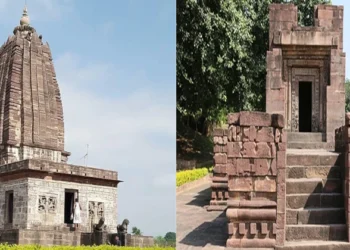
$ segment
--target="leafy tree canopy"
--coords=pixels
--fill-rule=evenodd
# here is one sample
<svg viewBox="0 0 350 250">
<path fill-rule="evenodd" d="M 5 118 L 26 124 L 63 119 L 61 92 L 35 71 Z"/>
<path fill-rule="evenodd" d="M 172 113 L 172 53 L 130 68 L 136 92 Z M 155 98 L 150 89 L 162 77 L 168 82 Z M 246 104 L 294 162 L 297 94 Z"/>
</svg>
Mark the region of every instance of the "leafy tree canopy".
<svg viewBox="0 0 350 250">
<path fill-rule="evenodd" d="M 175 246 L 176 244 L 176 233 L 172 232 L 168 232 L 164 237 L 160 236 L 154 237 L 155 245 L 164 247 L 167 246 Z"/>
<path fill-rule="evenodd" d="M 142 234 L 141 230 L 136 227 L 133 227 L 132 229 L 132 233 L 133 235 L 142 236 Z"/>
<path fill-rule="evenodd" d="M 350 112 L 350 80 L 348 79 L 346 79 L 345 84 L 345 110 L 346 112 Z"/>
<path fill-rule="evenodd" d="M 182 0 L 177 2 L 177 116 L 178 122 L 184 123 L 206 134 L 209 126 L 224 120 L 228 112 L 236 112 L 242 110 L 265 110 L 266 53 L 268 49 L 268 7 L 270 3 L 276 3 L 291 2 L 298 6 L 298 16 L 300 25 L 308 26 L 313 24 L 313 17 L 314 5 L 331 3 L 327 0 L 295 0 L 289 1 L 275 0 Z"/>
<path fill-rule="evenodd" d="M 168 232 L 168 234 L 167 232 L 164 238 L 167 242 L 175 242 L 176 240 L 176 233 L 172 232 Z"/>
</svg>

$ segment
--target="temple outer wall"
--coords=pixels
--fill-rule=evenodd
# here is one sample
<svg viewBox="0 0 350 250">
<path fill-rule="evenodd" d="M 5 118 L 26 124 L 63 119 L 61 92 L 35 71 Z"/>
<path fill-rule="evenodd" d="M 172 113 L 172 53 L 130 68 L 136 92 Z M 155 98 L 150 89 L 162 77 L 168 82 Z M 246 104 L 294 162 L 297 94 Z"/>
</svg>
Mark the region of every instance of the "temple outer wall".
<svg viewBox="0 0 350 250">
<path fill-rule="evenodd" d="M 91 231 L 91 221 L 89 218 L 89 202 L 103 202 L 105 222 L 108 232 L 116 232 L 117 222 L 117 187 L 108 187 L 93 185 L 59 181 L 30 178 L 24 178 L 22 179 L 14 180 L 0 183 L 0 229 L 50 229 L 67 227 L 64 222 L 65 200 L 65 190 L 77 190 L 79 199 L 82 209 L 81 214 L 82 220 L 81 227 L 81 231 Z M 13 191 L 14 198 L 13 209 L 13 223 L 10 224 L 6 223 L 6 191 Z M 52 197 L 56 200 L 54 211 L 49 211 L 49 209 L 45 211 L 39 212 L 40 200 L 44 196 L 48 199 Z M 95 217 L 94 223 L 98 223 L 98 217 Z"/>
<path fill-rule="evenodd" d="M 0 229 L 26 228 L 28 217 L 28 181 L 23 179 L 18 180 L 14 180 L 5 182 L 0 182 Z M 6 203 L 7 198 L 6 196 L 7 192 L 13 191 L 13 224 L 7 224 Z"/>
<path fill-rule="evenodd" d="M 79 202 L 82 208 L 81 213 L 81 218 L 82 220 L 81 227 L 86 230 L 91 231 L 91 221 L 89 218 L 89 202 L 102 202 L 104 205 L 104 212 L 105 222 L 108 232 L 116 232 L 117 222 L 117 188 L 113 187 L 107 187 L 85 184 L 73 183 L 69 182 L 41 180 L 31 178 L 27 180 L 28 184 L 28 207 L 34 209 L 29 209 L 28 214 L 27 228 L 47 226 L 64 226 L 64 214 L 65 190 L 77 190 L 78 192 Z M 43 196 L 50 197 L 50 196 L 57 197 L 57 206 L 55 214 L 47 213 L 38 213 L 39 200 L 39 196 Z M 98 224 L 98 219 L 96 216 L 94 223 Z"/>
</svg>

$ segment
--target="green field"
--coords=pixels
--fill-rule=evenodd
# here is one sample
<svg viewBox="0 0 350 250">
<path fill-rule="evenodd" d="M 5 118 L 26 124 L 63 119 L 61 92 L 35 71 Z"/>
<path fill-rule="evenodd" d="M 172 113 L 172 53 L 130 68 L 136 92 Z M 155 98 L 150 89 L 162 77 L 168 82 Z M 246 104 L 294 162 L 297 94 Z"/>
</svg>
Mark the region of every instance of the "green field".
<svg viewBox="0 0 350 250">
<path fill-rule="evenodd" d="M 205 167 L 203 168 L 196 168 L 198 169 L 180 171 L 176 173 L 176 186 L 178 187 L 190 182 L 200 179 L 212 172 L 212 167 Z"/>
</svg>

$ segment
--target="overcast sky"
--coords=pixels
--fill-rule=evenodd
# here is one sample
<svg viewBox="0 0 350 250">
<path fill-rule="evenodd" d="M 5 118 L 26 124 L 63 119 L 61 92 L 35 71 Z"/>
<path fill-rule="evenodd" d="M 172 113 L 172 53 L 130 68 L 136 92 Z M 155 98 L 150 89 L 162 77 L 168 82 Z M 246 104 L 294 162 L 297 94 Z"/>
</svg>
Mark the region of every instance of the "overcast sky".
<svg viewBox="0 0 350 250">
<path fill-rule="evenodd" d="M 175 208 L 175 159 L 176 155 L 175 84 L 175 0 L 153 0 L 149 1 L 137 0 L 27 0 L 28 12 L 31 19 L 31 24 L 50 46 L 52 53 L 63 102 L 65 125 L 65 149 L 71 153 L 70 163 L 83 164 L 82 156 L 86 153 L 86 144 L 89 144 L 88 166 L 118 171 L 120 179 L 124 181 L 118 188 L 118 224 L 127 217 L 130 221 L 130 227 L 137 226 L 146 235 L 164 235 L 169 231 L 175 232 L 176 227 Z M 4 42 L 19 23 L 25 0 L 0 0 L 0 38 Z"/>
</svg>

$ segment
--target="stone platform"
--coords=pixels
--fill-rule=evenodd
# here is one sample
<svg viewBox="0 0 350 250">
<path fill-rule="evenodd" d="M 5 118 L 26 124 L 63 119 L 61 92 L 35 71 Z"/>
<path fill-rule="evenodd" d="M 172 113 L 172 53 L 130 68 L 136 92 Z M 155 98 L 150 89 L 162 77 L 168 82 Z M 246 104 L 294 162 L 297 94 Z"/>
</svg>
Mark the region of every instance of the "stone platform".
<svg viewBox="0 0 350 250">
<path fill-rule="evenodd" d="M 274 249 L 279 250 L 346 250 L 350 249 L 350 245 L 348 242 L 336 241 L 299 241 L 301 242 L 286 243 L 286 245 L 282 247 L 277 247 Z"/>
<path fill-rule="evenodd" d="M 81 241 L 81 232 L 77 232 L 65 230 L 43 230 L 21 229 L 14 229 L 10 230 L 4 230 L 0 231 L 1 236 L 0 243 L 17 244 L 36 244 L 49 246 L 58 245 L 70 245 L 74 246 L 83 245 Z"/>
</svg>

